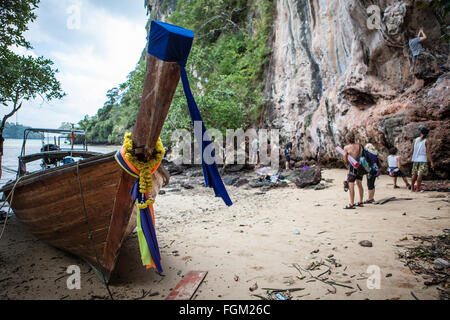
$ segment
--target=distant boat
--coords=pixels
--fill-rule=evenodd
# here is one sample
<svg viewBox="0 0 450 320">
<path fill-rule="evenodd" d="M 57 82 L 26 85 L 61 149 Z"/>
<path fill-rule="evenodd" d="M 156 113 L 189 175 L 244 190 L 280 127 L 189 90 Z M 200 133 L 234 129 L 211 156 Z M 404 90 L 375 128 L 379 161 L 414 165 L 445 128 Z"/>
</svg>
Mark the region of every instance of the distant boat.
<svg viewBox="0 0 450 320">
<path fill-rule="evenodd" d="M 19 160 L 19 172 L 17 180 L 8 183 L 0 189 L 5 195 L 16 216 L 35 237 L 53 246 L 69 252 L 86 260 L 96 271 L 102 280 L 108 282 L 113 271 L 123 242 L 136 226 L 136 210 L 129 192 L 136 179 L 124 171 L 114 158 L 114 153 L 101 154 L 88 151 L 86 141 L 82 150 L 76 150 L 73 145 L 73 135 L 84 135 L 83 131 L 51 129 L 30 129 L 24 133 L 24 142 Z M 162 61 L 148 54 L 147 61 L 147 71 L 141 103 L 132 135 L 136 155 L 145 158 L 151 156 L 159 136 L 180 77 L 179 63 Z M 42 148 L 40 153 L 25 155 L 26 138 L 27 132 L 45 132 L 71 135 L 72 141 L 71 148 L 62 148 L 60 142 L 55 140 Z M 169 173 L 160 165 L 153 175 L 153 189 L 150 193 L 154 199 L 161 187 L 169 182 Z M 26 163 L 38 160 L 42 160 L 42 170 L 32 173 L 26 173 Z M 75 161 L 75 156 L 81 160 Z"/>
</svg>

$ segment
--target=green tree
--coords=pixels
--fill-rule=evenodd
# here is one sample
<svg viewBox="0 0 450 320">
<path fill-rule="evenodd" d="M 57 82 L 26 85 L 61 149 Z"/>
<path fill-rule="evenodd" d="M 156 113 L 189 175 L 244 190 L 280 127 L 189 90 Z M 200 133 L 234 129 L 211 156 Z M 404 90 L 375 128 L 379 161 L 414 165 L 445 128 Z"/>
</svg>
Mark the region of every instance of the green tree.
<svg viewBox="0 0 450 320">
<path fill-rule="evenodd" d="M 23 33 L 28 30 L 27 24 L 36 20 L 36 15 L 33 11 L 38 7 L 39 0 L 0 0 L 0 41 L 1 45 L 0 49 L 7 51 L 9 46 L 15 45 L 16 46 L 21 46 L 27 49 L 32 49 L 31 44 L 24 38 Z"/>
<path fill-rule="evenodd" d="M 45 100 L 60 99 L 65 95 L 62 90 L 59 82 L 54 75 L 59 71 L 53 67 L 53 62 L 43 57 L 35 58 L 31 56 L 24 56 L 18 55 L 10 49 L 14 46 L 19 47 L 32 48 L 29 42 L 24 38 L 23 34 L 27 29 L 27 24 L 35 20 L 36 16 L 34 12 L 40 0 L 2 0 L 0 3 L 0 74 L 0 103 L 5 106 L 11 108 L 9 113 L 5 114 L 0 125 L 0 155 L 3 155 L 3 132 L 7 119 L 14 115 L 21 107 L 24 100 L 29 100 L 37 98 L 38 96 Z"/>
</svg>

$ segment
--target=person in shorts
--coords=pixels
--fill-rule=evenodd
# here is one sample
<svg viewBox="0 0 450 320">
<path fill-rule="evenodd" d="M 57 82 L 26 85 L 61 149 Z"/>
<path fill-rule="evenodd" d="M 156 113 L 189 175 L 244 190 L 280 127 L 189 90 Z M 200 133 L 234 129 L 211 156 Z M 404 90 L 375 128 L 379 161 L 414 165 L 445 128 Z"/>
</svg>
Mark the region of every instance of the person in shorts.
<svg viewBox="0 0 450 320">
<path fill-rule="evenodd" d="M 356 168 L 351 165 L 348 160 L 348 155 L 352 156 L 354 159 L 358 159 L 362 155 L 363 151 L 363 147 L 359 144 L 355 143 L 355 135 L 351 132 L 346 136 L 347 144 L 344 148 L 344 160 L 345 164 L 349 167 L 347 178 L 348 190 L 349 188 L 350 203 L 343 209 L 355 209 L 355 206 L 363 207 L 363 200 L 364 190 L 362 184 L 363 176 L 358 173 Z M 356 205 L 354 201 L 355 195 L 355 182 L 359 192 L 360 200 Z M 346 183 L 344 187 L 347 187 Z"/>
<path fill-rule="evenodd" d="M 421 187 L 421 183 L 424 176 L 428 175 L 428 162 L 430 162 L 432 168 L 434 169 L 434 163 L 432 159 L 431 152 L 431 141 L 427 138 L 429 133 L 428 129 L 422 126 L 420 136 L 416 138 L 413 142 L 411 150 L 409 155 L 413 164 L 412 169 L 411 191 L 414 192 L 416 191 L 419 192 Z M 417 186 L 414 185 L 417 180 Z"/>
<path fill-rule="evenodd" d="M 403 179 L 407 188 L 410 189 L 411 187 L 407 180 L 406 176 L 401 169 L 401 157 L 397 155 L 398 150 L 396 147 L 392 147 L 389 151 L 388 162 L 388 172 L 389 176 L 393 177 L 394 183 L 394 189 L 399 188 L 400 188 L 397 184 L 397 178 L 399 177 Z"/>
<path fill-rule="evenodd" d="M 364 200 L 364 204 L 370 204 L 376 201 L 374 200 L 375 190 L 375 183 L 376 179 L 380 174 L 379 167 L 380 169 L 379 156 L 380 158 L 379 153 L 378 151 L 373 144 L 369 143 L 365 145 L 364 149 L 368 151 L 370 154 L 370 159 L 373 164 L 371 167 L 371 171 L 367 174 L 367 176 L 368 199 L 365 201 Z"/>
</svg>

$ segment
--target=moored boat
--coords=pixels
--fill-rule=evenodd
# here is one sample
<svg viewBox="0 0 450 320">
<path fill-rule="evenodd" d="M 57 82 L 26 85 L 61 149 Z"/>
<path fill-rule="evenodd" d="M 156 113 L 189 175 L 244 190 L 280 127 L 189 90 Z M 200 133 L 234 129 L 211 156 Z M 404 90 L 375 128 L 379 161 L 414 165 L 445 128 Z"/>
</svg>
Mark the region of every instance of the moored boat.
<svg viewBox="0 0 450 320">
<path fill-rule="evenodd" d="M 142 262 L 148 267 L 155 267 L 158 273 L 162 272 L 158 244 L 156 239 L 153 203 L 161 187 L 169 181 L 169 174 L 160 164 L 164 150 L 159 137 L 178 83 L 181 77 L 189 111 L 193 122 L 200 122 L 202 132 L 195 137 L 200 140 L 205 185 L 213 189 L 216 196 L 221 197 L 228 206 L 232 202 L 220 177 L 213 153 L 205 159 L 205 151 L 211 142 L 190 89 L 185 67 L 193 39 L 193 31 L 152 20 L 148 49 L 146 74 L 141 102 L 132 134 L 126 136 L 120 152 L 103 155 L 91 154 L 87 149 L 79 151 L 76 155 L 84 159 L 74 162 L 64 160 L 70 155 L 74 156 L 73 143 L 71 150 L 63 150 L 49 146 L 30 156 L 21 155 L 18 178 L 1 189 L 18 219 L 39 239 L 81 257 L 93 266 L 103 281 L 108 282 L 113 271 L 123 242 L 133 229 L 137 226 Z M 25 162 L 43 159 L 43 170 L 28 175 L 25 169 Z M 137 210 L 133 207 L 137 201 Z"/>
<path fill-rule="evenodd" d="M 19 175 L 16 180 L 8 183 L 0 189 L 19 221 L 37 238 L 51 245 L 81 257 L 93 266 L 103 281 L 108 282 L 113 271 L 123 242 L 136 226 L 136 209 L 129 193 L 136 178 L 128 174 L 117 162 L 113 153 L 99 155 L 85 150 L 44 150 L 39 153 L 28 155 L 22 154 L 19 160 Z M 143 158 L 151 157 L 158 139 L 180 76 L 178 64 L 162 61 L 148 54 L 146 78 L 137 120 L 131 136 L 137 153 Z M 150 195 L 154 200 L 161 187 L 169 182 L 169 173 L 160 165 L 153 175 L 153 188 Z M 53 161 L 55 166 L 27 174 L 23 164 L 41 159 L 48 164 Z M 63 159 L 70 155 L 80 157 L 79 161 L 64 164 Z M 40 129 L 50 132 L 52 129 Z"/>
</svg>

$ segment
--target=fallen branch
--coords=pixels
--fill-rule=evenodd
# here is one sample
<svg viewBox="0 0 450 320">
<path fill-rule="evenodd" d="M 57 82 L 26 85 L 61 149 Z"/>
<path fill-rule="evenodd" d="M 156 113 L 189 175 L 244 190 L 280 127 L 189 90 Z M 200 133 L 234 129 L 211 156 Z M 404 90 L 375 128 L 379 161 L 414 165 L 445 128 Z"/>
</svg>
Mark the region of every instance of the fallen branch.
<svg viewBox="0 0 450 320">
<path fill-rule="evenodd" d="M 261 288 L 262 290 L 266 290 L 274 292 L 282 292 L 286 291 L 293 292 L 303 290 L 306 288 L 291 288 L 291 289 L 289 288 L 285 289 L 269 288 Z"/>
</svg>

